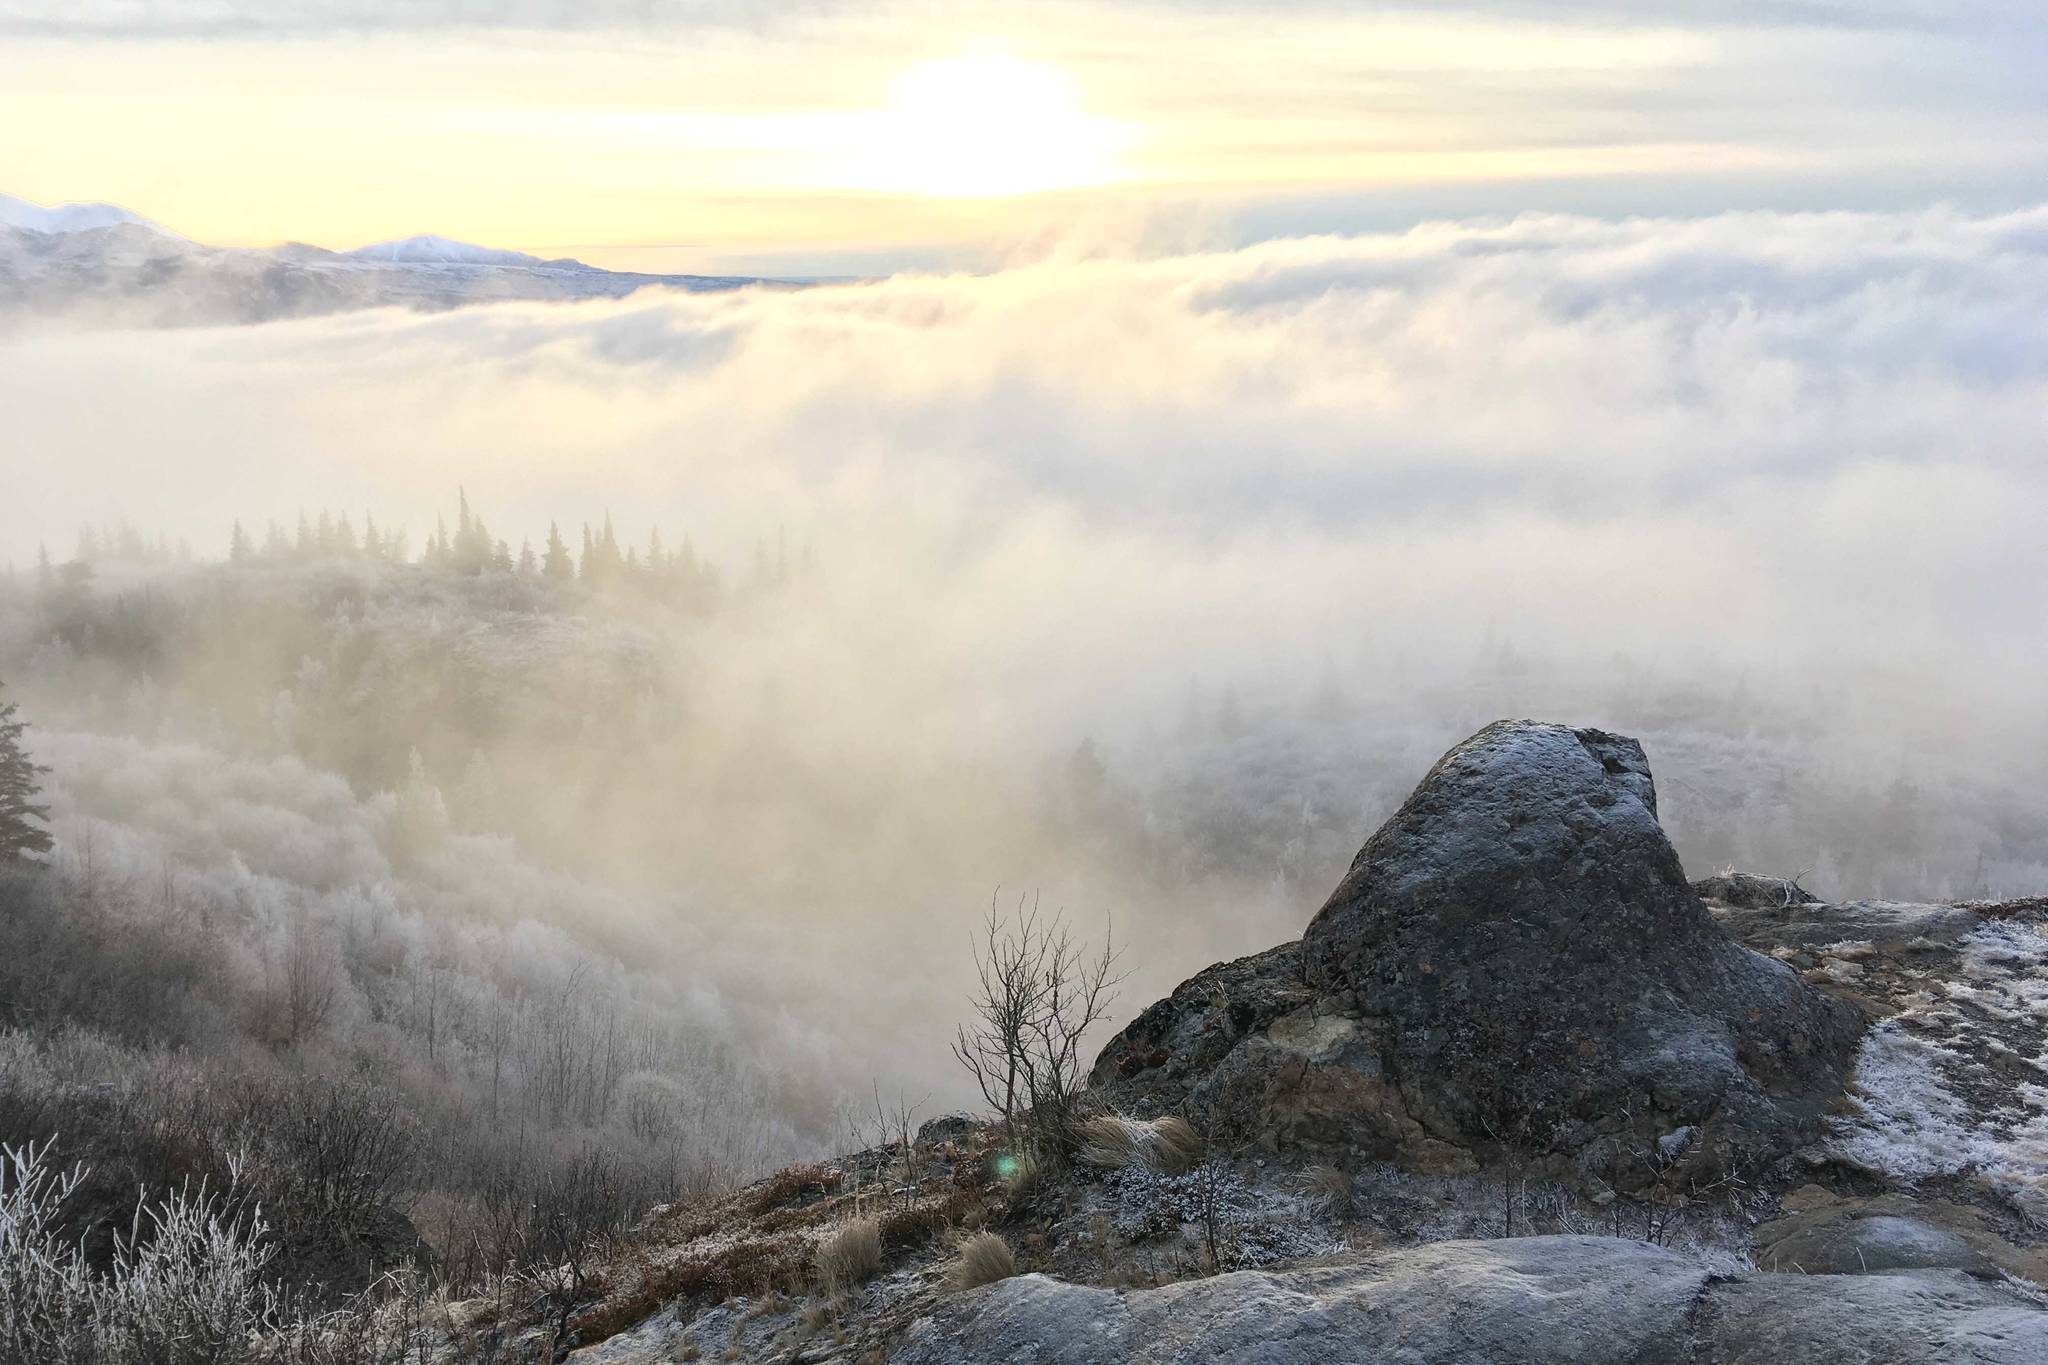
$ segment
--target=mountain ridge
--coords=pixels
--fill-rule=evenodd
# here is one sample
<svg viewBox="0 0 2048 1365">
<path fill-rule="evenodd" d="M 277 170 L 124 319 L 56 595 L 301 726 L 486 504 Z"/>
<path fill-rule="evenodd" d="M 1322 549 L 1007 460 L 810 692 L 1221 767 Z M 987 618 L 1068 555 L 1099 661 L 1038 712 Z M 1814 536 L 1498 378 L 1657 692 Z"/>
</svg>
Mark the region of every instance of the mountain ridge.
<svg viewBox="0 0 2048 1365">
<path fill-rule="evenodd" d="M 714 293 L 749 286 L 798 287 L 798 282 L 753 277 L 616 272 L 569 258 L 550 259 L 425 233 L 340 251 L 298 241 L 270 247 L 221 247 L 189 240 L 117 205 L 85 203 L 46 207 L 0 194 L 0 326 L 38 321 L 74 325 L 165 327 L 253 323 L 389 306 L 433 312 L 485 302 L 616 299 L 649 287 Z"/>
</svg>

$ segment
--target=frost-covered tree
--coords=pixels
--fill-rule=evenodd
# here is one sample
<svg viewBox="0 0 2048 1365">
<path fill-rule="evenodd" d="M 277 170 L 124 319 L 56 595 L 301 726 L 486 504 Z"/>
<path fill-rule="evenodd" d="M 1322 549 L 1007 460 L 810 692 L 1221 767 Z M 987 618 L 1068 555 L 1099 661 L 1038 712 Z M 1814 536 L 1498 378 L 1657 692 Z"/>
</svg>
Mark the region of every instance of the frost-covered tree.
<svg viewBox="0 0 2048 1365">
<path fill-rule="evenodd" d="M 26 724 L 16 718 L 17 707 L 13 702 L 0 701 L 0 863 L 31 858 L 49 851 L 52 841 L 46 830 L 38 826 L 48 822 L 48 808 L 37 803 L 39 774 L 48 771 L 28 758 L 20 743 Z"/>
</svg>

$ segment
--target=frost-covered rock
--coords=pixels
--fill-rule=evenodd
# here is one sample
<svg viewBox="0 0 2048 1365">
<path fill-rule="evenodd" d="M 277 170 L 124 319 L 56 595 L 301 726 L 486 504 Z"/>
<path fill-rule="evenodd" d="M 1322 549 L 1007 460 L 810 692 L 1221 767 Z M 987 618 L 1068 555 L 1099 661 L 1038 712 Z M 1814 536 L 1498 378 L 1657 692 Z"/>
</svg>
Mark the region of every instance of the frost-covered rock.
<svg viewBox="0 0 2048 1365">
<path fill-rule="evenodd" d="M 1448 752 L 1364 849 L 1298 944 L 1208 970 L 1142 1015 L 1105 1051 L 1093 1077 L 1121 1103 L 1181 1110 L 1206 1130 L 1276 1146 L 1322 1144 L 1447 1172 L 1470 1168 L 1471 1152 L 1512 1144 L 1563 1155 L 1605 1151 L 1610 1167 L 1678 1164 L 1699 1175 L 1758 1165 L 1817 1135 L 1863 1023 L 1856 1010 L 1810 987 L 1785 965 L 1731 943 L 1687 881 L 1657 818 L 1654 784 L 1640 744 L 1605 732 L 1523 721 L 1493 724 Z M 1659 1151 L 1656 1140 L 1683 1130 L 1686 1141 Z"/>
<path fill-rule="evenodd" d="M 1396 1360 L 1410 1365 L 1692 1363 L 1800 1362 L 1804 1365 L 1901 1365 L 1968 1360 L 1985 1364 L 2041 1361 L 2048 1350 L 2048 1313 L 2021 1296 L 1947 1271 L 1852 1277 L 1757 1274 L 1724 1281 L 1681 1254 L 1642 1242 L 1596 1237 L 1542 1237 L 1478 1242 L 1447 1242 L 1285 1272 L 1242 1272 L 1141 1291 L 1111 1291 L 1026 1275 L 956 1297 L 910 1331 L 894 1365 L 992 1365 L 1019 1360 L 1044 1365 L 1160 1365 L 1166 1362 L 1229 1361 L 1253 1365 Z"/>
</svg>

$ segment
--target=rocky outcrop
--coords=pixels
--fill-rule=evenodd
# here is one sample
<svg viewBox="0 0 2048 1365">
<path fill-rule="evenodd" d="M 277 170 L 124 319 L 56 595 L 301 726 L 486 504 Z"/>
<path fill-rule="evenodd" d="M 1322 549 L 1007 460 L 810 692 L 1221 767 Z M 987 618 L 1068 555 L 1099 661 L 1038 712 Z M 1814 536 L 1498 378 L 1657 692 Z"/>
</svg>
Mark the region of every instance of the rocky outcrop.
<svg viewBox="0 0 2048 1365">
<path fill-rule="evenodd" d="M 1402 1360 L 1419 1365 L 1476 1365 L 1502 1361 L 1564 1365 L 1762 1365 L 1921 1365 L 1964 1360 L 1990 1365 L 2048 1360 L 2048 1312 L 2016 1293 L 1943 1270 L 1857 1277 L 1759 1274 L 1723 1279 L 1688 1257 L 1647 1243 L 1595 1237 L 1534 1237 L 1510 1240 L 1441 1243 L 1286 1272 L 1242 1272 L 1133 1292 L 1081 1286 L 1032 1275 L 954 1297 L 914 1327 L 892 1359 L 896 1365 L 985 1365 L 1026 1360 L 1045 1365 L 1146 1365 L 1211 1360 L 1300 1365 L 1332 1361 Z"/>
<path fill-rule="evenodd" d="M 1731 943 L 1690 885 L 1657 819 L 1654 783 L 1640 744 L 1605 732 L 1523 721 L 1495 723 L 1445 754 L 1395 815 L 1369 839 L 1300 942 L 1202 973 L 1143 1015 L 1106 1049 L 1093 1077 L 1119 1104 L 1180 1111 L 1225 1139 L 1336 1145 L 1433 1169 L 1454 1169 L 1477 1153 L 1511 1146 L 1622 1179 L 1647 1179 L 1651 1166 L 1705 1178 L 1759 1165 L 1813 1137 L 1840 1084 L 1863 1019 L 1779 962 Z"/>
</svg>

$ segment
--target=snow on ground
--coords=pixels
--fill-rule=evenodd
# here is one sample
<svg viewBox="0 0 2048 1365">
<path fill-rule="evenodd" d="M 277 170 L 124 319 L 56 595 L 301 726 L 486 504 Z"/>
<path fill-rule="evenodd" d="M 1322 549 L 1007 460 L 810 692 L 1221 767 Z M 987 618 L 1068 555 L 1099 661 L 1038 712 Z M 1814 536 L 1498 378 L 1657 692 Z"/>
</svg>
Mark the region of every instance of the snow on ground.
<svg viewBox="0 0 2048 1365">
<path fill-rule="evenodd" d="M 1859 1052 L 1855 1090 L 1856 1114 L 1838 1125 L 1832 1147 L 1842 1156 L 1909 1182 L 1937 1175 L 1973 1174 L 2036 1223 L 2048 1228 L 2048 935 L 2040 924 L 1994 920 L 1974 932 L 1961 945 L 1959 978 L 1930 982 L 1899 1014 L 1873 1028 Z"/>
</svg>

